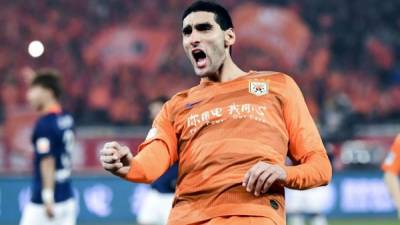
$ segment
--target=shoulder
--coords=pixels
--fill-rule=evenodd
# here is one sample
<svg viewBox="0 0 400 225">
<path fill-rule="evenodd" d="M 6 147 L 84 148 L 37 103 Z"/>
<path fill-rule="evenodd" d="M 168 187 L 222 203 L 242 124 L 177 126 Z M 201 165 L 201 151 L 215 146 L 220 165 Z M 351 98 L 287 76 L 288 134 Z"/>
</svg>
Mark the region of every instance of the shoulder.
<svg viewBox="0 0 400 225">
<path fill-rule="evenodd" d="M 54 137 L 55 132 L 54 127 L 55 125 L 54 120 L 51 116 L 47 115 L 43 115 L 45 116 L 40 117 L 37 122 L 34 130 L 33 137 L 34 144 L 37 151 L 37 152 L 42 154 L 44 153 L 48 153 L 50 144 Z"/>
<path fill-rule="evenodd" d="M 38 119 L 36 127 L 40 129 L 46 129 L 50 127 L 53 127 L 55 123 L 55 119 L 56 119 L 54 115 L 50 114 L 47 114 L 42 116 Z"/>
<path fill-rule="evenodd" d="M 57 115 L 57 125 L 59 129 L 69 129 L 74 127 L 74 120 L 71 114 L 64 112 L 64 113 Z"/>
<path fill-rule="evenodd" d="M 165 108 L 172 113 L 176 109 L 184 107 L 188 99 L 192 99 L 193 95 L 192 94 L 196 89 L 197 91 L 198 86 L 196 86 L 182 91 L 181 91 L 172 96 L 164 105 Z"/>
<path fill-rule="evenodd" d="M 271 90 L 282 95 L 285 95 L 285 93 L 289 93 L 294 90 L 296 91 L 299 89 L 297 84 L 295 80 L 289 75 L 281 72 L 271 71 L 257 71 L 252 73 L 248 78 L 249 81 L 264 81 L 268 82 Z"/>
<path fill-rule="evenodd" d="M 194 102 L 196 103 L 201 100 L 204 96 L 201 96 L 201 91 L 199 92 L 201 89 L 200 85 L 197 85 L 193 87 L 179 92 L 174 95 L 164 104 L 162 109 L 160 113 L 158 114 L 161 115 L 164 119 L 166 118 L 171 122 L 175 121 L 177 116 L 178 118 L 180 114 L 180 113 L 188 108 L 188 104 L 190 104 Z"/>
<path fill-rule="evenodd" d="M 263 79 L 267 80 L 271 82 L 278 83 L 284 85 L 289 85 L 294 84 L 296 83 L 293 78 L 289 75 L 281 72 L 273 71 L 252 71 L 254 72 L 250 75 L 249 75 L 248 79 L 252 80 L 253 79 Z"/>
</svg>

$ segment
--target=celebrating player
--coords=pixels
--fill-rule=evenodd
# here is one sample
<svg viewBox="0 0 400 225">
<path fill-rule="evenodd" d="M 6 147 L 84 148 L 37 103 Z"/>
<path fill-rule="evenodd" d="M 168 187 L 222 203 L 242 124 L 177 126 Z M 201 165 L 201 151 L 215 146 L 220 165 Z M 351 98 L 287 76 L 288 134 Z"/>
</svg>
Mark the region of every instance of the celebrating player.
<svg viewBox="0 0 400 225">
<path fill-rule="evenodd" d="M 400 134 L 398 134 L 394 142 L 391 147 L 391 150 L 389 154 L 386 158 L 382 165 L 382 168 L 384 172 L 384 179 L 390 193 L 391 194 L 398 212 L 398 217 L 400 220 L 400 183 L 397 176 L 400 172 Z"/>
<path fill-rule="evenodd" d="M 211 2 L 197 1 L 184 11 L 182 18 L 182 30 L 183 46 L 187 56 L 193 65 L 196 75 L 200 77 L 200 84 L 188 90 L 178 93 L 167 102 L 153 123 L 153 127 L 149 132 L 146 139 L 139 147 L 139 152 L 134 158 L 129 148 L 114 142 L 106 143 L 101 151 L 100 158 L 103 168 L 120 177 L 135 182 L 151 182 L 155 180 L 177 161 L 179 166 L 177 186 L 174 203 L 169 218 L 169 224 L 249 224 L 268 225 L 285 224 L 284 187 L 296 189 L 305 189 L 325 185 L 330 181 L 332 173 L 331 166 L 318 131 L 305 103 L 302 93 L 291 77 L 278 72 L 244 72 L 233 62 L 230 53 L 236 39 L 230 15 L 222 6 Z M 286 166 L 284 162 L 287 155 L 296 163 L 292 166 Z"/>
<path fill-rule="evenodd" d="M 74 124 L 73 118 L 68 114 L 63 112 L 60 105 L 59 98 L 61 94 L 61 89 L 58 76 L 56 72 L 51 70 L 42 70 L 37 73 L 32 82 L 28 91 L 27 98 L 32 107 L 39 112 L 41 116 L 35 125 L 32 137 L 32 142 L 34 146 L 33 177 L 33 181 L 31 202 L 25 206 L 20 225 L 74 225 L 76 218 L 75 205 L 70 181 L 71 169 L 70 152 L 73 148 L 74 136 L 73 128 Z"/>
</svg>

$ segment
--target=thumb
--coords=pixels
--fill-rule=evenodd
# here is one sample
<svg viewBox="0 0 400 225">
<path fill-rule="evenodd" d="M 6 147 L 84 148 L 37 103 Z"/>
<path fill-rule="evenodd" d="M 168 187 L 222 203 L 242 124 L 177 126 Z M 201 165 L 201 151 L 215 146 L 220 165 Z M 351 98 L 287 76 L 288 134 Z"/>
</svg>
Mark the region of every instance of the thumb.
<svg viewBox="0 0 400 225">
<path fill-rule="evenodd" d="M 120 158 L 122 158 L 126 156 L 130 151 L 128 147 L 126 146 L 122 146 L 120 152 L 119 150 L 119 154 Z"/>
<path fill-rule="evenodd" d="M 123 146 L 121 149 L 120 154 L 120 159 L 122 163 L 126 166 L 130 164 L 130 162 L 132 155 L 130 150 L 127 146 Z"/>
</svg>

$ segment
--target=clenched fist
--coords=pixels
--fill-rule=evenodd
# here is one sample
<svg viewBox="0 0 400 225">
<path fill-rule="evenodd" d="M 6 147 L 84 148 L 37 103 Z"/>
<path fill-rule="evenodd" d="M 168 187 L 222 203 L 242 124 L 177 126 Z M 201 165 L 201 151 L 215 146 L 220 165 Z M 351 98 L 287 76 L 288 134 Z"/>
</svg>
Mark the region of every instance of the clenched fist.
<svg viewBox="0 0 400 225">
<path fill-rule="evenodd" d="M 123 146 L 116 142 L 107 142 L 100 151 L 100 161 L 104 169 L 118 176 L 124 176 L 128 173 L 130 165 L 130 162 L 133 157 L 133 156 L 129 148 L 125 146 Z"/>
<path fill-rule="evenodd" d="M 273 183 L 277 181 L 283 181 L 286 179 L 287 175 L 285 171 L 281 166 L 277 165 L 270 164 L 265 162 L 259 162 L 248 170 L 244 177 L 244 179 L 242 184 L 248 192 L 254 192 L 255 196 L 266 193 Z"/>
</svg>

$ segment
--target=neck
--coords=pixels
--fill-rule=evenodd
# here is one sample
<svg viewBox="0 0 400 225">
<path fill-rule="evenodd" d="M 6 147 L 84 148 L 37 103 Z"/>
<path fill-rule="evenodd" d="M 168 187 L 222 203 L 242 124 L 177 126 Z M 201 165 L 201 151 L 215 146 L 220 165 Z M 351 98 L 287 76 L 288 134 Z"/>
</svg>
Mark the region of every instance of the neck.
<svg viewBox="0 0 400 225">
<path fill-rule="evenodd" d="M 223 63 L 217 72 L 218 73 L 213 74 L 213 75 L 201 78 L 203 80 L 208 81 L 221 82 L 226 82 L 237 78 L 246 74 L 246 72 L 245 72 L 238 67 L 233 61 L 230 55 L 228 53 L 228 55 Z"/>
<path fill-rule="evenodd" d="M 48 102 L 44 105 L 44 106 L 40 113 L 43 114 L 49 113 L 52 112 L 57 112 L 61 111 L 61 107 L 59 103 L 57 101 L 53 100 Z"/>
</svg>

